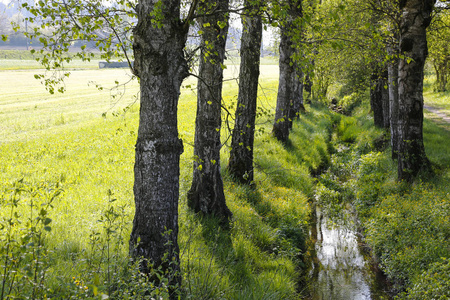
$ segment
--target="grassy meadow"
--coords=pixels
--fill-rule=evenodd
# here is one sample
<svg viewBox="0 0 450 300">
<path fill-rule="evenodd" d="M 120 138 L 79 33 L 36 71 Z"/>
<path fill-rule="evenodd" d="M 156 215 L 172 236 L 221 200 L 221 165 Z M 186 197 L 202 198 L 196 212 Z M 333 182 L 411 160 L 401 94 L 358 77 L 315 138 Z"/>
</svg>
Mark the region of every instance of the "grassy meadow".
<svg viewBox="0 0 450 300">
<path fill-rule="evenodd" d="M 426 151 L 436 176 L 423 176 L 411 186 L 396 182 L 396 162 L 391 160 L 389 145 L 383 143 L 386 134 L 373 126 L 367 94 L 351 116 L 338 115 L 315 101 L 294 125 L 288 145 L 281 145 L 271 135 L 278 81 L 278 68 L 273 59 L 265 58 L 262 64 L 255 149 L 255 190 L 244 187 L 231 180 L 226 171 L 234 107 L 237 99 L 238 60 L 230 56 L 223 89 L 224 104 L 229 110 L 223 112 L 222 141 L 222 170 L 227 203 L 234 215 L 230 230 L 222 230 L 215 219 L 199 218 L 186 208 L 186 194 L 191 184 L 196 106 L 196 80 L 192 77 L 184 81 L 179 104 L 179 134 L 185 145 L 181 158 L 179 222 L 180 230 L 179 240 L 183 285 L 180 291 L 183 299 L 301 299 L 308 294 L 304 261 L 307 250 L 311 200 L 323 206 L 330 216 L 339 217 L 342 208 L 351 204 L 359 218 L 366 248 L 372 249 L 400 299 L 425 299 L 450 293 L 449 203 L 450 159 L 450 126 L 429 113 L 425 114 L 424 135 Z M 74 67 L 65 82 L 66 93 L 50 95 L 33 75 L 44 72 L 28 61 L 21 70 L 8 70 L 14 63 L 0 57 L 0 235 L 0 299 L 50 299 L 164 299 L 167 295 L 167 285 L 151 286 L 128 259 L 128 241 L 134 213 L 133 190 L 133 163 L 139 111 L 138 84 L 126 69 L 95 69 L 96 65 Z M 425 80 L 425 103 L 449 110 L 448 94 L 432 92 L 432 75 Z M 348 96 L 344 102 L 350 107 L 359 100 Z"/>
<path fill-rule="evenodd" d="M 34 76 L 39 70 L 0 71 L 0 136 L 1 226 L 2 230 L 0 251 L 4 291 L 12 296 L 62 299 L 99 298 L 132 299 L 164 295 L 166 286 L 153 287 L 151 296 L 147 284 L 128 261 L 128 241 L 134 211 L 133 194 L 133 165 L 139 105 L 136 101 L 139 86 L 135 80 L 121 87 L 130 77 L 128 70 L 75 70 L 67 80 L 65 94 L 49 95 Z M 225 172 L 229 147 L 223 146 L 222 165 L 227 203 L 234 215 L 231 230 L 221 230 L 215 220 L 198 218 L 186 208 L 186 193 L 191 183 L 196 99 L 194 78 L 185 81 L 179 104 L 179 132 L 186 148 L 181 158 L 180 195 L 180 250 L 184 297 L 190 299 L 297 299 L 305 287 L 299 284 L 302 272 L 302 255 L 306 250 L 309 212 L 308 199 L 313 194 L 314 186 L 310 172 L 326 165 L 332 117 L 328 109 L 312 108 L 299 124 L 294 125 L 292 146 L 284 147 L 272 138 L 270 134 L 276 97 L 278 70 L 277 65 L 263 65 L 261 69 L 260 114 L 255 151 L 257 188 L 253 190 L 234 183 Z M 237 95 L 236 66 L 229 65 L 224 86 L 224 100 L 232 114 Z M 229 138 L 228 126 L 223 126 L 223 141 Z M 224 114 L 223 119 L 233 125 L 233 115 Z"/>
</svg>

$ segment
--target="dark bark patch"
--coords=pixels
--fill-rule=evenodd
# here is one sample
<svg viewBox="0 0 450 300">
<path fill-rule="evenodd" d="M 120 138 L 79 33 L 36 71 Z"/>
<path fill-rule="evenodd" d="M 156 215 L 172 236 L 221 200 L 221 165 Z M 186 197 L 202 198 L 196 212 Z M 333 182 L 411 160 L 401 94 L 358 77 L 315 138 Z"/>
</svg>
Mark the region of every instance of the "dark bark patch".
<svg viewBox="0 0 450 300">
<path fill-rule="evenodd" d="M 419 100 L 415 100 L 413 105 L 412 108 L 410 116 L 412 118 L 415 120 L 420 119 L 422 118 L 423 110 L 422 104 Z"/>
<path fill-rule="evenodd" d="M 401 42 L 400 48 L 402 52 L 407 52 L 412 51 L 414 44 L 414 40 L 410 38 L 404 38 Z"/>
</svg>

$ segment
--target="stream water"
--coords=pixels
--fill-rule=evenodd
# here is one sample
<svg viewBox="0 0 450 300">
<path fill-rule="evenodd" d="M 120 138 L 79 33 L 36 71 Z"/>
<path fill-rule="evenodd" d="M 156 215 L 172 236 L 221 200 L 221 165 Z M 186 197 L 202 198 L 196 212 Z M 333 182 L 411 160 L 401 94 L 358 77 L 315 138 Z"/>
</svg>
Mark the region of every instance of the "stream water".
<svg viewBox="0 0 450 300">
<path fill-rule="evenodd" d="M 312 244 L 310 245 L 311 267 L 309 274 L 311 281 L 311 300 L 366 300 L 391 299 L 385 291 L 386 285 L 383 277 L 370 259 L 366 259 L 361 251 L 361 247 L 354 222 L 347 222 L 343 225 L 333 224 L 322 211 L 320 207 L 316 207 L 312 220 L 310 235 Z M 352 215 L 348 214 L 345 219 L 352 219 Z"/>
</svg>

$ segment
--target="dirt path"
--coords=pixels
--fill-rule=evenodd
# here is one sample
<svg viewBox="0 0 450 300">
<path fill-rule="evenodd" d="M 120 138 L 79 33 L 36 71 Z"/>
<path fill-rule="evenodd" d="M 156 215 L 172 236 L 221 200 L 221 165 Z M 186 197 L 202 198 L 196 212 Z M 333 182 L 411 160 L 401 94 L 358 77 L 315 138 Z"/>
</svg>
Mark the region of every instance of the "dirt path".
<svg viewBox="0 0 450 300">
<path fill-rule="evenodd" d="M 442 111 L 438 108 L 427 105 L 424 105 L 424 108 L 429 111 L 435 114 L 440 118 L 442 118 L 444 122 L 449 123 L 450 123 L 450 116 L 447 115 L 447 114 L 440 112 Z"/>
</svg>

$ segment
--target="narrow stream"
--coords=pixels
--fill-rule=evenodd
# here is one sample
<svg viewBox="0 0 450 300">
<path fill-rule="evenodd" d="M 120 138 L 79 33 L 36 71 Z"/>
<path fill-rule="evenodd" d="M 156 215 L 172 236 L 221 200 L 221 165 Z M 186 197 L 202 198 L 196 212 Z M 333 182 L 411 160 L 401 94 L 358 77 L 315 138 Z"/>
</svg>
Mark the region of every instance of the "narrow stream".
<svg viewBox="0 0 450 300">
<path fill-rule="evenodd" d="M 342 225 L 332 223 L 319 207 L 316 207 L 312 220 L 310 235 L 312 243 L 310 247 L 311 265 L 309 276 L 311 280 L 311 300 L 366 300 L 391 299 L 385 291 L 386 285 L 379 271 L 370 260 L 365 258 L 361 251 L 359 241 L 356 232 L 356 227 L 355 223 Z M 347 219 L 351 219 L 351 215 L 347 215 Z"/>
</svg>

